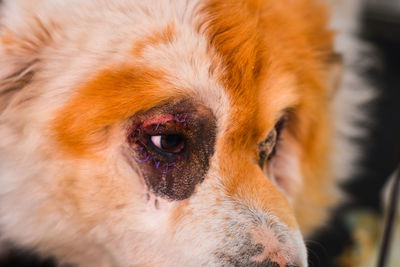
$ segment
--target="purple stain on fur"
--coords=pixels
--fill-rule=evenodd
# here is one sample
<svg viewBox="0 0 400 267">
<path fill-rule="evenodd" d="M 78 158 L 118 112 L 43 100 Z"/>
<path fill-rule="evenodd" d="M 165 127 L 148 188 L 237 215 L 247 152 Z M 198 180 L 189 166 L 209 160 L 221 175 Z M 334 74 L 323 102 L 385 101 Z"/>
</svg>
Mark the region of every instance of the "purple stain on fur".
<svg viewBox="0 0 400 267">
<path fill-rule="evenodd" d="M 135 160 L 141 162 L 145 162 L 149 160 L 149 156 L 148 156 L 144 159 L 140 159 L 133 157 Z"/>
<path fill-rule="evenodd" d="M 158 126 L 162 123 L 158 123 L 155 129 L 155 131 L 160 127 Z"/>
<path fill-rule="evenodd" d="M 160 161 L 157 162 L 154 158 L 153 161 L 155 163 L 157 170 L 159 168 L 160 162 Z"/>
<path fill-rule="evenodd" d="M 145 157 L 146 155 L 145 159 L 139 159 L 135 157 L 133 157 L 136 161 L 143 162 L 144 162 L 148 161 L 150 157 L 147 153 L 146 151 L 145 153 Z"/>
<path fill-rule="evenodd" d="M 166 163 L 166 166 L 165 175 L 167 175 L 168 168 L 174 165 L 174 163 L 169 164 L 171 163 Z"/>
<path fill-rule="evenodd" d="M 176 115 L 175 118 L 175 120 L 178 122 L 185 122 L 187 117 L 188 113 L 186 113 L 183 119 L 179 119 Z"/>
<path fill-rule="evenodd" d="M 174 165 L 180 172 L 181 170 L 175 163 Z"/>
</svg>

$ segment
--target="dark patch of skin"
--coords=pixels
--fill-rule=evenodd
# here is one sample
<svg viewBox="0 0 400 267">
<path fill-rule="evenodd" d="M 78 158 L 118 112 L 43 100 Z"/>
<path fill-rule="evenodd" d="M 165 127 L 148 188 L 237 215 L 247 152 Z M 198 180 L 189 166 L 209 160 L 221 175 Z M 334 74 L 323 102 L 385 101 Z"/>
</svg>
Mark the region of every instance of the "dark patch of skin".
<svg viewBox="0 0 400 267">
<path fill-rule="evenodd" d="M 128 140 L 130 148 L 129 156 L 136 162 L 147 186 L 155 195 L 172 200 L 182 200 L 191 196 L 195 190 L 195 186 L 203 181 L 209 167 L 209 161 L 214 152 L 216 129 L 216 119 L 210 109 L 202 105 L 191 100 L 183 100 L 173 103 L 168 103 L 162 106 L 155 107 L 134 116 L 128 134 Z M 161 151 L 151 143 L 150 138 L 155 135 L 177 135 L 181 136 L 184 140 L 184 146 L 181 152 L 177 153 L 165 153 Z M 175 118 L 161 123 L 157 122 L 148 125 L 145 123 L 155 119 L 167 115 L 171 115 Z"/>
</svg>

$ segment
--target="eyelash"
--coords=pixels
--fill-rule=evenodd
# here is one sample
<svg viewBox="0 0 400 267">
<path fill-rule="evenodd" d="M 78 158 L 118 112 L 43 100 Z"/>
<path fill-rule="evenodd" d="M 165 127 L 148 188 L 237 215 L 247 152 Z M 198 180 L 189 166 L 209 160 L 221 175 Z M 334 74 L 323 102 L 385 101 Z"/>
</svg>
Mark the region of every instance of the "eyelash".
<svg viewBox="0 0 400 267">
<path fill-rule="evenodd" d="M 269 142 L 274 142 L 273 145 L 272 150 L 268 152 L 264 149 L 260 151 L 259 158 L 259 165 L 261 169 L 264 169 L 264 165 L 266 161 L 270 161 L 274 156 L 276 153 L 277 148 L 281 139 L 281 133 L 285 125 L 287 120 L 286 116 L 280 119 L 276 124 L 273 130 L 272 135 L 274 132 L 275 135 L 270 136 L 262 143 L 264 144 L 259 145 L 260 149 L 262 149 L 261 146 Z M 269 138 L 273 138 L 275 140 L 270 141 Z"/>
<path fill-rule="evenodd" d="M 276 136 L 275 143 L 273 148 L 271 152 L 268 156 L 267 160 L 269 160 L 273 158 L 273 157 L 276 153 L 277 147 L 279 143 L 281 140 L 281 135 L 282 131 L 284 128 L 287 119 L 284 117 L 285 118 L 281 118 L 275 126 Z"/>
</svg>

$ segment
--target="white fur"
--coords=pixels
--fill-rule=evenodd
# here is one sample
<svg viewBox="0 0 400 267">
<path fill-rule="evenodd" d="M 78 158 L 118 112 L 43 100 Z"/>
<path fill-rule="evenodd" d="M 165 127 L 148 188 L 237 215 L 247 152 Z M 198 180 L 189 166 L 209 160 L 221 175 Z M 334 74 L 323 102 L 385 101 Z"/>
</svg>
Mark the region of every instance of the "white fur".
<svg viewBox="0 0 400 267">
<path fill-rule="evenodd" d="M 333 107 L 335 128 L 334 159 L 333 157 L 335 177 L 341 181 L 348 180 L 360 171 L 360 160 L 363 152 L 361 146 L 368 136 L 368 128 L 370 128 L 372 111 L 368 109 L 367 104 L 371 104 L 377 93 L 373 84 L 369 83 L 362 75 L 362 71 L 367 69 L 374 64 L 378 64 L 378 60 L 375 58 L 373 47 L 358 37 L 359 30 L 360 13 L 363 1 L 361 0 L 332 0 L 333 14 L 331 27 L 337 31 L 335 42 L 336 51 L 343 55 L 343 72 L 339 89 L 334 97 Z"/>
</svg>

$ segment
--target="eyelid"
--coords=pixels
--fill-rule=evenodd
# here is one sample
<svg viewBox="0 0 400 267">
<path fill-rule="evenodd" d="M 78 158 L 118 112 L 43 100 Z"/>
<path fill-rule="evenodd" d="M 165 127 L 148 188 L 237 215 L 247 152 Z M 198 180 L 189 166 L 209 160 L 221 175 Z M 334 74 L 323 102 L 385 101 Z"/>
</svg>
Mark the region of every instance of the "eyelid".
<svg viewBox="0 0 400 267">
<path fill-rule="evenodd" d="M 270 133 L 268 137 L 262 142 L 258 144 L 259 154 L 259 165 L 262 170 L 266 159 L 269 158 L 269 157 L 273 151 L 277 141 L 277 136 L 278 136 L 275 126 L 274 128 Z"/>
<path fill-rule="evenodd" d="M 287 121 L 287 116 L 282 116 L 280 120 L 276 123 L 274 127 L 271 131 L 266 139 L 262 142 L 258 144 L 259 154 L 259 162 L 258 162 L 261 169 L 263 169 L 266 160 L 270 160 L 274 155 L 276 150 L 276 146 L 278 145 L 280 139 L 281 133 L 284 128 Z"/>
</svg>

